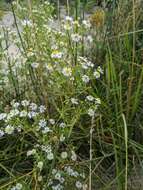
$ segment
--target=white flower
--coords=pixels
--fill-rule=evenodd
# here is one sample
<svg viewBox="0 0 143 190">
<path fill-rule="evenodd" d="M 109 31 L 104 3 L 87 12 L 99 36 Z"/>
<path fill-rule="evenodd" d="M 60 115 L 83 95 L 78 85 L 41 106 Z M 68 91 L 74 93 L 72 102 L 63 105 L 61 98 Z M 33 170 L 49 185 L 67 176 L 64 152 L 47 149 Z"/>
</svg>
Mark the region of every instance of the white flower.
<svg viewBox="0 0 143 190">
<path fill-rule="evenodd" d="M 78 105 L 78 99 L 72 98 L 71 99 L 72 104 Z"/>
<path fill-rule="evenodd" d="M 87 70 L 89 67 L 92 67 L 93 69 L 94 65 L 94 64 L 85 57 L 79 57 L 79 61 L 81 62 L 82 68 Z"/>
<path fill-rule="evenodd" d="M 43 105 L 42 104 L 39 108 L 40 113 L 44 113 L 46 111 L 46 107 Z"/>
<path fill-rule="evenodd" d="M 62 176 L 60 179 L 61 184 L 62 183 L 66 182 L 65 181 L 65 180 Z"/>
<path fill-rule="evenodd" d="M 71 38 L 73 42 L 78 42 L 82 40 L 82 36 L 76 33 L 74 34 L 73 35 L 72 33 Z"/>
<path fill-rule="evenodd" d="M 41 182 L 43 178 L 42 176 L 38 176 L 38 181 Z"/>
<path fill-rule="evenodd" d="M 46 69 L 50 72 L 54 71 L 53 70 L 53 68 L 51 64 L 47 64 L 49 65 L 46 65 Z"/>
<path fill-rule="evenodd" d="M 22 21 L 21 22 L 23 26 L 27 26 L 31 27 L 33 24 L 31 20 L 26 19 Z"/>
<path fill-rule="evenodd" d="M 52 152 L 51 152 L 47 154 L 47 159 L 49 160 L 53 160 L 54 156 Z"/>
<path fill-rule="evenodd" d="M 98 72 L 102 74 L 103 74 L 103 69 L 99 66 L 98 65 L 97 70 Z"/>
<path fill-rule="evenodd" d="M 82 23 L 86 29 L 87 29 L 91 27 L 90 21 L 88 20 L 83 20 Z"/>
<path fill-rule="evenodd" d="M 100 106 L 101 102 L 100 98 L 95 98 L 95 102 L 98 106 L 99 104 Z"/>
<path fill-rule="evenodd" d="M 66 124 L 62 122 L 63 123 L 60 123 L 59 127 L 61 128 L 65 128 L 66 126 Z"/>
<path fill-rule="evenodd" d="M 41 171 L 43 167 L 43 162 L 41 161 L 39 161 L 37 165 L 37 166 Z"/>
<path fill-rule="evenodd" d="M 36 116 L 37 116 L 38 113 L 33 111 L 32 111 L 28 113 L 28 116 L 30 119 Z"/>
<path fill-rule="evenodd" d="M 36 154 L 36 149 L 32 149 L 32 150 L 27 151 L 27 156 L 30 156 Z"/>
<path fill-rule="evenodd" d="M 51 53 L 51 58 L 57 59 L 61 59 L 62 57 L 62 53 L 57 50 L 53 50 L 52 55 Z"/>
<path fill-rule="evenodd" d="M 9 115 L 10 117 L 17 116 L 19 114 L 19 110 L 18 109 L 14 109 L 10 111 Z"/>
<path fill-rule="evenodd" d="M 87 83 L 91 80 L 90 79 L 87 75 L 83 75 L 82 77 L 82 81 L 86 83 Z"/>
<path fill-rule="evenodd" d="M 100 72 L 96 70 L 96 72 L 95 70 L 93 74 L 96 79 L 99 79 L 100 77 Z"/>
<path fill-rule="evenodd" d="M 60 137 L 60 142 L 63 142 L 65 139 L 64 135 L 62 134 Z"/>
<path fill-rule="evenodd" d="M 45 134 L 49 132 L 53 132 L 52 131 L 49 127 L 44 127 L 44 129 L 42 131 L 43 134 Z"/>
<path fill-rule="evenodd" d="M 94 99 L 94 97 L 90 95 L 85 98 L 89 101 L 93 101 Z"/>
<path fill-rule="evenodd" d="M 75 185 L 77 189 L 81 189 L 82 187 L 82 183 L 80 181 L 76 181 L 76 184 Z"/>
<path fill-rule="evenodd" d="M 1 113 L 0 116 L 0 120 L 4 120 L 6 118 L 7 114 L 5 113 Z"/>
<path fill-rule="evenodd" d="M 20 125 L 17 126 L 17 131 L 20 132 L 21 132 L 21 130 L 22 126 Z"/>
<path fill-rule="evenodd" d="M 44 119 L 42 119 L 39 121 L 39 125 L 41 129 L 42 128 L 46 127 L 47 123 L 48 122 Z"/>
<path fill-rule="evenodd" d="M 67 77 L 70 77 L 72 74 L 72 69 L 68 67 L 66 67 L 62 69 L 62 74 Z"/>
<path fill-rule="evenodd" d="M 61 178 L 61 173 L 59 172 L 58 171 L 55 175 L 55 179 L 60 180 Z"/>
<path fill-rule="evenodd" d="M 0 137 L 4 136 L 4 131 L 0 130 Z"/>
<path fill-rule="evenodd" d="M 21 183 L 17 183 L 15 187 L 16 187 L 16 190 L 21 190 L 23 186 L 22 185 Z"/>
<path fill-rule="evenodd" d="M 14 131 L 14 127 L 10 125 L 7 125 L 5 129 L 5 133 L 10 134 L 12 134 Z"/>
<path fill-rule="evenodd" d="M 72 26 L 71 28 L 71 24 L 67 23 L 66 22 L 63 26 L 64 29 L 69 31 L 70 29 L 71 31 Z"/>
<path fill-rule="evenodd" d="M 80 27 L 79 21 L 77 20 L 76 19 L 73 23 L 75 26 Z"/>
<path fill-rule="evenodd" d="M 83 69 L 86 69 L 87 71 L 88 67 L 87 63 L 83 62 L 81 64 Z"/>
<path fill-rule="evenodd" d="M 46 146 L 42 145 L 41 148 L 44 152 L 49 153 L 51 153 L 52 149 L 51 150 L 51 145 Z"/>
<path fill-rule="evenodd" d="M 95 110 L 94 110 L 90 108 L 88 111 L 88 115 L 92 117 L 95 115 Z"/>
<path fill-rule="evenodd" d="M 16 102 L 11 105 L 15 108 L 18 108 L 20 105 L 20 103 L 18 102 Z"/>
<path fill-rule="evenodd" d="M 94 65 L 91 61 L 87 60 L 87 64 L 88 66 L 93 68 L 94 66 Z"/>
<path fill-rule="evenodd" d="M 20 117 L 26 117 L 27 115 L 27 111 L 24 110 L 20 112 Z"/>
<path fill-rule="evenodd" d="M 50 124 L 54 125 L 55 124 L 55 120 L 53 119 L 49 119 Z"/>
<path fill-rule="evenodd" d="M 66 169 L 65 170 L 69 176 L 72 176 L 77 177 L 78 176 L 78 172 L 74 171 L 71 167 L 72 166 L 68 166 L 64 168 Z"/>
<path fill-rule="evenodd" d="M 31 103 L 30 106 L 29 106 L 32 111 L 35 111 L 37 109 L 37 105 L 35 103 Z"/>
<path fill-rule="evenodd" d="M 31 65 L 33 69 L 34 68 L 35 69 L 39 67 L 39 63 L 35 62 L 34 61 Z"/>
<path fill-rule="evenodd" d="M 57 172 L 57 170 L 55 169 L 54 170 L 53 168 L 52 173 L 54 176 Z"/>
<path fill-rule="evenodd" d="M 93 39 L 91 35 L 89 35 L 86 37 L 86 41 L 90 43 L 94 42 L 93 41 Z"/>
<path fill-rule="evenodd" d="M 65 20 L 71 22 L 73 21 L 73 18 L 69 16 L 67 16 L 66 15 Z"/>
<path fill-rule="evenodd" d="M 77 160 L 77 156 L 75 152 L 73 151 L 71 151 L 71 155 L 72 153 L 71 158 L 74 162 L 75 161 Z"/>
<path fill-rule="evenodd" d="M 27 100 L 23 100 L 22 102 L 21 100 L 21 105 L 25 107 L 29 105 L 29 101 Z"/>
<path fill-rule="evenodd" d="M 66 159 L 68 155 L 67 152 L 62 152 L 61 154 L 61 158 L 64 159 Z"/>
</svg>

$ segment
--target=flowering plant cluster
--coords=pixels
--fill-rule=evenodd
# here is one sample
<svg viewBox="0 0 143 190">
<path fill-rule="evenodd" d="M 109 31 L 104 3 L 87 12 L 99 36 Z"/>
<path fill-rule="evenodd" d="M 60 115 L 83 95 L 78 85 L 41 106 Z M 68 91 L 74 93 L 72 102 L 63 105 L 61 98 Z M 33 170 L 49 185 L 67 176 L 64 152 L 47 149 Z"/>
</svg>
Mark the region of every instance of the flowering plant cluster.
<svg viewBox="0 0 143 190">
<path fill-rule="evenodd" d="M 20 14 L 20 20 L 15 20 L 15 23 L 18 24 L 18 34 L 15 30 L 11 31 L 9 28 L 5 28 L 4 33 L 6 32 L 10 42 L 14 46 L 17 51 L 11 52 L 10 45 L 2 51 L 2 55 L 0 72 L 1 76 L 0 85 L 0 89 L 3 93 L 1 100 L 3 106 L 0 115 L 0 141 L 10 137 L 15 138 L 20 135 L 23 140 L 26 134 L 30 134 L 33 138 L 32 145 L 26 145 L 26 152 L 24 152 L 24 159 L 31 161 L 32 165 L 32 178 L 37 179 L 34 183 L 35 188 L 54 190 L 68 189 L 70 184 L 71 189 L 80 189 L 84 190 L 88 189 L 86 174 L 83 170 L 84 167 L 80 167 L 81 158 L 78 154 L 78 148 L 73 139 L 73 131 L 79 130 L 85 127 L 88 128 L 91 119 L 98 115 L 98 111 L 101 101 L 96 92 L 95 86 L 103 73 L 102 68 L 92 62 L 91 58 L 87 56 L 89 52 L 88 46 L 94 41 L 90 33 L 91 23 L 87 20 L 75 19 L 69 16 L 65 16 L 59 23 L 52 14 L 53 8 L 47 1 L 39 6 L 39 10 L 35 7 L 32 8 L 30 13 L 27 16 L 28 8 L 21 6 L 15 2 L 13 4 L 18 15 Z M 17 184 L 10 186 L 10 190 L 18 190 L 22 189 L 33 188 L 33 180 L 27 184 L 24 180 L 20 180 Z M 81 123 L 81 118 L 86 118 L 89 122 Z M 5 105 L 8 101 L 4 101 L 8 97 L 10 103 L 7 108 Z M 7 41 L 3 35 L 1 38 L 2 42 Z M 27 175 L 25 179 L 30 181 Z"/>
</svg>

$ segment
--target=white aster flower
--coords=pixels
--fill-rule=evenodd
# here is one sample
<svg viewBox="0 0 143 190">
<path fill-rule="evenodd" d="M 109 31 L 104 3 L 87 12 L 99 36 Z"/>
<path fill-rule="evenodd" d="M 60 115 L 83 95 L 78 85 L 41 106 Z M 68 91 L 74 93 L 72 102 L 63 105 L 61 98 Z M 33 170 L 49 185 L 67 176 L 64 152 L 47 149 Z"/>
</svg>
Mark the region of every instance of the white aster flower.
<svg viewBox="0 0 143 190">
<path fill-rule="evenodd" d="M 69 23 L 65 23 L 63 26 L 64 29 L 68 31 L 72 29 L 71 24 Z"/>
<path fill-rule="evenodd" d="M 21 183 L 17 183 L 15 187 L 16 187 L 16 190 L 21 190 L 23 186 Z"/>
<path fill-rule="evenodd" d="M 76 184 L 75 185 L 77 189 L 81 189 L 83 185 L 82 184 L 80 181 L 76 181 Z"/>
<path fill-rule="evenodd" d="M 53 66 L 51 64 L 47 64 L 49 65 L 46 65 L 46 69 L 50 72 L 54 71 L 53 70 Z"/>
<path fill-rule="evenodd" d="M 48 122 L 44 119 L 42 119 L 39 121 L 39 125 L 41 129 L 42 128 L 46 127 L 47 123 Z"/>
<path fill-rule="evenodd" d="M 50 124 L 54 125 L 55 124 L 55 120 L 53 119 L 49 119 Z"/>
<path fill-rule="evenodd" d="M 35 111 L 37 109 L 37 105 L 35 103 L 31 103 L 29 107 L 32 111 Z"/>
<path fill-rule="evenodd" d="M 30 119 L 37 116 L 39 114 L 37 112 L 33 111 L 32 111 L 28 113 L 28 116 Z"/>
<path fill-rule="evenodd" d="M 10 134 L 12 134 L 14 131 L 14 127 L 10 125 L 7 125 L 5 129 L 5 133 Z"/>
<path fill-rule="evenodd" d="M 39 63 L 35 62 L 31 63 L 32 68 L 33 68 L 35 69 L 39 67 Z"/>
<path fill-rule="evenodd" d="M 75 161 L 77 160 L 77 156 L 75 152 L 73 151 L 71 151 L 71 158 L 74 162 Z"/>
<path fill-rule="evenodd" d="M 86 38 L 86 40 L 88 43 L 92 43 L 93 41 L 93 39 L 91 35 L 88 35 Z"/>
<path fill-rule="evenodd" d="M 99 71 L 95 70 L 93 74 L 96 79 L 99 79 L 101 75 Z"/>
<path fill-rule="evenodd" d="M 95 98 L 95 102 L 98 106 L 99 104 L 100 106 L 101 102 L 100 98 Z"/>
<path fill-rule="evenodd" d="M 17 116 L 19 114 L 19 110 L 18 109 L 14 109 L 10 111 L 9 115 L 12 117 Z"/>
<path fill-rule="evenodd" d="M 53 50 L 52 55 L 51 53 L 51 58 L 57 59 L 61 59 L 62 57 L 62 52 L 60 52 L 57 50 Z"/>
<path fill-rule="evenodd" d="M 26 19 L 22 21 L 21 22 L 23 26 L 27 26 L 31 27 L 33 24 L 31 20 Z"/>
<path fill-rule="evenodd" d="M 94 110 L 90 108 L 88 111 L 88 115 L 92 117 L 95 115 L 95 110 Z"/>
<path fill-rule="evenodd" d="M 74 34 L 72 34 L 71 37 L 72 41 L 77 43 L 78 42 L 82 40 L 82 36 L 76 33 Z"/>
<path fill-rule="evenodd" d="M 20 103 L 18 102 L 16 102 L 11 105 L 15 108 L 18 108 L 20 105 Z"/>
<path fill-rule="evenodd" d="M 60 180 L 61 178 L 61 173 L 59 172 L 58 171 L 55 175 L 55 179 Z"/>
<path fill-rule="evenodd" d="M 53 169 L 52 172 L 53 176 L 54 175 L 57 173 L 57 169 Z"/>
<path fill-rule="evenodd" d="M 27 115 L 27 111 L 26 110 L 22 110 L 20 113 L 20 117 L 26 117 Z"/>
<path fill-rule="evenodd" d="M 87 29 L 91 27 L 91 24 L 89 20 L 83 20 L 82 22 L 83 26 Z"/>
<path fill-rule="evenodd" d="M 43 167 L 43 162 L 41 161 L 39 161 L 37 165 L 37 166 L 41 171 Z"/>
<path fill-rule="evenodd" d="M 43 178 L 42 176 L 38 176 L 38 182 L 41 182 Z"/>
<path fill-rule="evenodd" d="M 69 16 L 65 16 L 65 20 L 71 22 L 73 21 L 73 18 Z"/>
<path fill-rule="evenodd" d="M 98 72 L 102 74 L 104 73 L 103 69 L 99 66 L 98 65 L 97 70 Z"/>
<path fill-rule="evenodd" d="M 22 102 L 21 100 L 21 105 L 25 107 L 27 107 L 29 105 L 29 101 L 27 100 L 23 100 Z"/>
<path fill-rule="evenodd" d="M 52 131 L 49 127 L 44 127 L 44 129 L 42 131 L 43 134 L 45 134 L 49 132 L 53 132 Z"/>
<path fill-rule="evenodd" d="M 82 81 L 86 83 L 87 83 L 91 80 L 90 79 L 87 75 L 83 75 L 82 77 Z"/>
<path fill-rule="evenodd" d="M 65 139 L 64 135 L 62 134 L 60 137 L 60 142 L 63 142 Z"/>
<path fill-rule="evenodd" d="M 51 152 L 47 154 L 47 159 L 49 160 L 53 160 L 54 156 L 52 152 Z"/>
<path fill-rule="evenodd" d="M 86 97 L 87 100 L 92 102 L 94 99 L 94 97 L 90 95 Z"/>
<path fill-rule="evenodd" d="M 1 113 L 0 116 L 0 120 L 4 120 L 7 116 L 7 114 L 5 113 Z"/>
<path fill-rule="evenodd" d="M 60 123 L 59 127 L 61 128 L 65 128 L 66 126 L 66 124 L 62 122 L 63 123 Z"/>
<path fill-rule="evenodd" d="M 32 149 L 32 150 L 27 151 L 27 156 L 30 156 L 36 154 L 36 149 Z"/>
<path fill-rule="evenodd" d="M 64 67 L 66 68 L 63 68 L 62 73 L 64 76 L 69 77 L 72 75 L 72 69 L 68 67 Z"/>
<path fill-rule="evenodd" d="M 42 113 L 44 113 L 46 111 L 46 107 L 43 105 L 42 104 L 39 108 L 39 112 Z"/>
<path fill-rule="evenodd" d="M 64 159 L 66 159 L 68 156 L 67 152 L 62 152 L 61 154 L 61 158 Z"/>
<path fill-rule="evenodd" d="M 4 131 L 0 130 L 0 138 L 4 136 Z"/>
<path fill-rule="evenodd" d="M 74 98 L 71 98 L 72 105 L 73 104 L 78 105 L 79 103 L 78 104 L 78 99 Z"/>
</svg>

